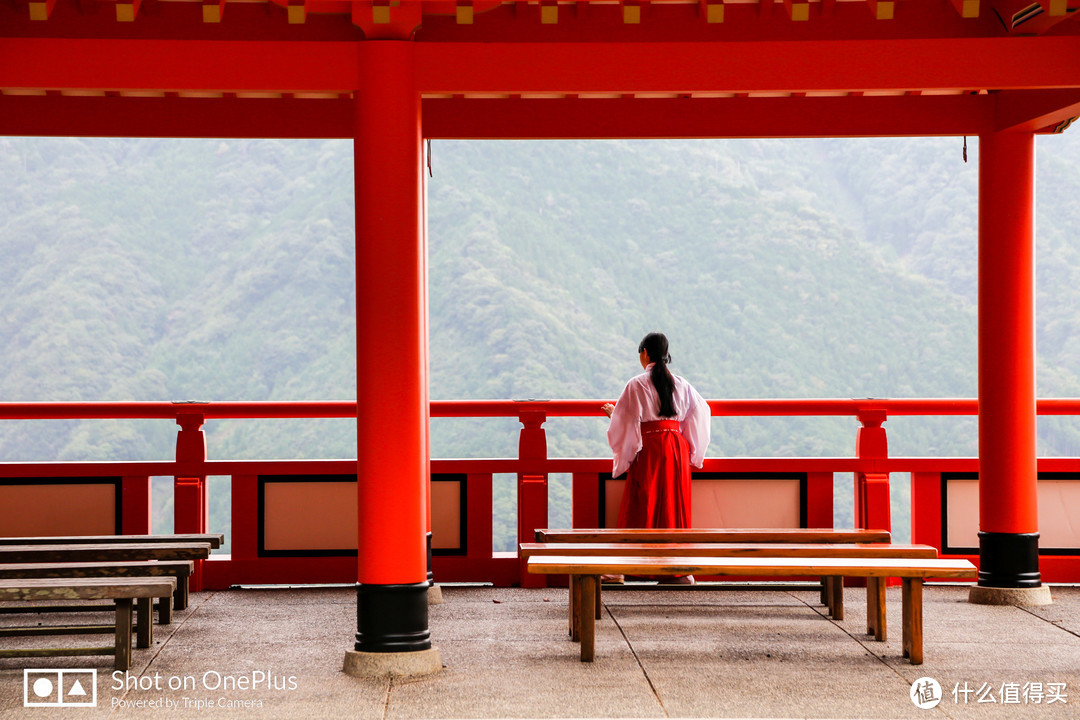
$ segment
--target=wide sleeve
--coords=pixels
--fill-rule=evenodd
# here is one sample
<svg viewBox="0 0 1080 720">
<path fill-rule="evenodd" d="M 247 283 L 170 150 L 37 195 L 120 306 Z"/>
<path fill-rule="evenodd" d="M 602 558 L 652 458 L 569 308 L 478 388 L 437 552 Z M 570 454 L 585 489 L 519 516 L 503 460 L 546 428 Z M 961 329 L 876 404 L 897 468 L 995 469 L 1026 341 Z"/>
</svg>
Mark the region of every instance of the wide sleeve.
<svg viewBox="0 0 1080 720">
<path fill-rule="evenodd" d="M 686 415 L 680 423 L 680 431 L 688 443 L 690 451 L 690 460 L 693 467 L 701 468 L 711 437 L 711 411 L 707 403 L 693 387 L 689 386 L 690 407 Z"/>
<path fill-rule="evenodd" d="M 632 380 L 624 389 L 613 411 L 607 433 L 607 438 L 614 456 L 612 476 L 616 478 L 626 471 L 642 447 L 640 427 L 640 400 L 635 393 Z"/>
</svg>

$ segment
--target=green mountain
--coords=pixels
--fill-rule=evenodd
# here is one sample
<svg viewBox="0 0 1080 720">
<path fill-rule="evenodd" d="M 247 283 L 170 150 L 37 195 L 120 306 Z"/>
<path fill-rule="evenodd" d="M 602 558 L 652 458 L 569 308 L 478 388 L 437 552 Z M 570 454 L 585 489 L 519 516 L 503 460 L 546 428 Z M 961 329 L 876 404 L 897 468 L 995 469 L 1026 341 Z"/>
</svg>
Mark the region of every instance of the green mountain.
<svg viewBox="0 0 1080 720">
<path fill-rule="evenodd" d="M 435 398 L 614 398 L 637 368 L 636 344 L 644 333 L 659 328 L 671 337 L 674 368 L 708 397 L 931 397 L 976 395 L 977 140 L 965 164 L 960 138 L 851 140 L 434 142 L 429 194 L 431 396 Z M 52 139 L 0 138 L 0 400 L 346 400 L 356 398 L 351 145 L 341 141 Z M 1044 396 L 1080 396 L 1080 339 L 1075 312 L 1080 291 L 1080 134 L 1038 138 L 1038 305 L 1039 393 Z M 165 422 L 8 422 L 0 426 L 0 459 L 17 460 L 164 459 L 171 457 L 176 428 Z M 211 458 L 350 457 L 355 453 L 355 427 L 348 420 L 210 422 L 207 427 Z M 855 419 L 715 419 L 711 455 L 851 455 L 854 445 Z M 895 418 L 887 422 L 893 455 L 975 455 L 977 447 L 974 418 Z M 432 444 L 437 457 L 512 456 L 516 450 L 516 421 L 435 419 Z M 603 417 L 548 420 L 552 456 L 607 456 Z M 1040 421 L 1040 453 L 1080 455 L 1080 434 L 1072 418 Z M 837 478 L 837 523 L 850 522 L 850 478 Z M 567 479 L 553 481 L 553 516 L 567 521 Z M 499 477 L 496 516 L 511 511 L 510 483 Z M 894 522 L 902 528 L 907 508 L 899 501 Z M 907 478 L 893 478 L 898 501 Z"/>
</svg>

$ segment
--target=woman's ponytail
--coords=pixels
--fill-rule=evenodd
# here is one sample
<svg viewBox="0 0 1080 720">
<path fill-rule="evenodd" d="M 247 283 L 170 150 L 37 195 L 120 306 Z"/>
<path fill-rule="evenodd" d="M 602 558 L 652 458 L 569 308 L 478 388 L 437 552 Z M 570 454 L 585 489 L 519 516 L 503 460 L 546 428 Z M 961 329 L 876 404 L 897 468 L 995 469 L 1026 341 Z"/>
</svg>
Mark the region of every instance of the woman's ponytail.
<svg viewBox="0 0 1080 720">
<path fill-rule="evenodd" d="M 654 332 L 645 336 L 639 344 L 639 353 L 643 351 L 647 353 L 649 360 L 654 364 L 650 374 L 651 381 L 659 396 L 659 417 L 674 417 L 676 413 L 674 402 L 674 380 L 667 366 L 672 361 L 668 352 L 668 340 L 664 334 Z"/>
</svg>

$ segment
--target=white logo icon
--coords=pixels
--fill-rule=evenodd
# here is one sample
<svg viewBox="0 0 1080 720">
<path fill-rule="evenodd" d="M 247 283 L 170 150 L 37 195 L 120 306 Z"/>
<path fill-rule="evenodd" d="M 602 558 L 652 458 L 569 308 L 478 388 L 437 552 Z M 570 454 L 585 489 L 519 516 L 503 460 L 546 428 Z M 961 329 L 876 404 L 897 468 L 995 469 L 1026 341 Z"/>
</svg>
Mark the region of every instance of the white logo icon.
<svg viewBox="0 0 1080 720">
<path fill-rule="evenodd" d="M 97 703 L 96 693 L 97 681 L 97 669 L 24 669 L 24 707 L 95 707 Z"/>
<path fill-rule="evenodd" d="M 942 689 L 938 681 L 930 677 L 921 677 L 912 684 L 910 691 L 910 697 L 913 703 L 921 709 L 931 709 L 937 706 L 942 700 Z"/>
</svg>

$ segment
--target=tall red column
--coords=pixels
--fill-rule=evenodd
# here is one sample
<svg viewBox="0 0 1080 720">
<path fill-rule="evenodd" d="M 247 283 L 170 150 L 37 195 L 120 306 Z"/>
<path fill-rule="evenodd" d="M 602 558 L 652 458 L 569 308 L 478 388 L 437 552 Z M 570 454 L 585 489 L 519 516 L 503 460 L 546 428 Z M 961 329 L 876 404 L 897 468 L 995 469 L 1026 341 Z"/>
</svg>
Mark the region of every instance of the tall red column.
<svg viewBox="0 0 1080 720">
<path fill-rule="evenodd" d="M 361 43 L 361 85 L 356 94 L 356 135 L 354 141 L 356 217 L 357 383 L 358 403 L 358 498 L 359 528 L 357 652 L 405 652 L 431 649 L 427 609 L 426 489 L 429 470 L 428 443 L 426 300 L 426 253 L 422 223 L 422 171 L 420 98 L 414 86 L 413 46 L 410 42 L 386 40 Z"/>
<path fill-rule="evenodd" d="M 1034 135 L 1026 132 L 1000 132 L 980 135 L 979 177 L 978 329 L 979 333 L 979 476 L 980 560 L 979 585 L 1004 588 L 1039 587 L 1036 450 L 1034 242 Z"/>
</svg>

